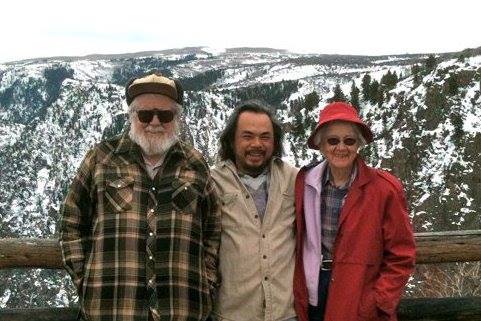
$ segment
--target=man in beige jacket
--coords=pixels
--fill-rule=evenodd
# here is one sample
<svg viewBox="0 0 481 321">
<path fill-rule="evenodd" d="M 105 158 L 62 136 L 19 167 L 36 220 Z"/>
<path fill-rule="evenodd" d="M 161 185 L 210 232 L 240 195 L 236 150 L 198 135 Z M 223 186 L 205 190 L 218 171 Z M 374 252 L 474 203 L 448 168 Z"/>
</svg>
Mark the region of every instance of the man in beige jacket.
<svg viewBox="0 0 481 321">
<path fill-rule="evenodd" d="M 235 109 L 221 136 L 220 161 L 212 171 L 215 188 L 220 198 L 222 211 L 221 216 L 222 228 L 219 261 L 220 285 L 214 305 L 213 320 L 242 321 L 296 321 L 296 315 L 294 310 L 292 289 L 295 245 L 294 226 L 294 186 L 297 169 L 282 161 L 281 157 L 283 150 L 283 131 L 270 108 L 260 101 L 248 101 Z"/>
</svg>

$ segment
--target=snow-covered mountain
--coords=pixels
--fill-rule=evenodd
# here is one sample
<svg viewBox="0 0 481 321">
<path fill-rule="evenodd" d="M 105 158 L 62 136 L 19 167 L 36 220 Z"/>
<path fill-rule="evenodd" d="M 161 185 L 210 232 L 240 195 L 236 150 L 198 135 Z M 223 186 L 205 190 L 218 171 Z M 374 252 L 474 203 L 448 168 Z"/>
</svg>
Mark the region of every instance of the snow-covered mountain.
<svg viewBox="0 0 481 321">
<path fill-rule="evenodd" d="M 58 210 L 71 178 L 87 150 L 101 139 L 119 133 L 125 125 L 127 107 L 124 98 L 124 85 L 131 77 L 153 69 L 180 79 L 186 90 L 183 137 L 205 154 L 210 163 L 214 163 L 219 135 L 232 108 L 243 99 L 262 98 L 274 107 L 286 130 L 286 159 L 300 167 L 318 157 L 318 153 L 307 150 L 305 142 L 317 119 L 318 112 L 330 98 L 345 96 L 358 104 L 363 117 L 372 127 L 377 139 L 362 152 L 369 164 L 391 170 L 404 181 L 416 231 L 481 229 L 481 48 L 455 53 L 428 55 L 357 56 L 298 54 L 267 48 L 239 48 L 216 51 L 205 48 L 185 48 L 158 52 L 102 56 L 47 58 L 0 64 L 0 237 L 55 237 L 57 232 Z M 63 272 L 31 271 L 0 272 L 0 307 L 64 305 L 72 301 L 72 287 Z"/>
</svg>

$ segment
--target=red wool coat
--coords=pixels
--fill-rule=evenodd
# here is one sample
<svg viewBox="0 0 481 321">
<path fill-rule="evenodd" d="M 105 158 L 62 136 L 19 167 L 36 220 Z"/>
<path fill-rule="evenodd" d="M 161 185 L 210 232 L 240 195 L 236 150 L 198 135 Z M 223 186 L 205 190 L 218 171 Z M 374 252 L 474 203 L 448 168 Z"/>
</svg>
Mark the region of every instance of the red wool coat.
<svg viewBox="0 0 481 321">
<path fill-rule="evenodd" d="M 368 167 L 359 157 L 357 161 L 358 174 L 349 191 L 340 214 L 339 227 L 333 250 L 334 260 L 324 321 L 397 321 L 396 309 L 408 278 L 413 270 L 415 258 L 415 245 L 402 185 L 394 176 L 386 172 Z M 294 277 L 294 286 L 295 307 L 299 321 L 307 321 L 308 294 L 303 263 L 303 245 L 305 230 L 305 224 L 303 206 L 304 180 L 307 169 L 303 167 L 297 177 L 295 190 L 296 208 L 296 261 Z"/>
</svg>

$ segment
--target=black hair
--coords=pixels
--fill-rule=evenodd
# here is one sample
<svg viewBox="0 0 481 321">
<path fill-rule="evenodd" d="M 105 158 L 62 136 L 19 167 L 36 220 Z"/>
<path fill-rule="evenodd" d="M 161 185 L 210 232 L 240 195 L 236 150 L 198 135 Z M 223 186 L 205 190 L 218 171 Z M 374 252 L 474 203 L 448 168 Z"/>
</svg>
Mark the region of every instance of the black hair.
<svg viewBox="0 0 481 321">
<path fill-rule="evenodd" d="M 237 129 L 238 121 L 241 113 L 246 112 L 252 112 L 267 115 L 272 123 L 274 139 L 274 145 L 273 156 L 282 157 L 284 150 L 283 146 L 284 132 L 280 123 L 277 119 L 274 113 L 274 108 L 261 100 L 254 99 L 243 102 L 235 108 L 228 120 L 226 126 L 220 136 L 220 141 L 219 156 L 220 160 L 227 160 L 229 159 L 235 162 L 234 144 L 235 134 Z"/>
</svg>

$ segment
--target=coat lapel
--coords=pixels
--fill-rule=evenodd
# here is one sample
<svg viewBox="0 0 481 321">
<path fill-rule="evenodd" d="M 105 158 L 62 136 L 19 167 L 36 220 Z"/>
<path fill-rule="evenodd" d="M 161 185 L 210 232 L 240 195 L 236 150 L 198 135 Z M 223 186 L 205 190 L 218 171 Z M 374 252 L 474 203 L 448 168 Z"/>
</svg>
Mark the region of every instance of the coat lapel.
<svg viewBox="0 0 481 321">
<path fill-rule="evenodd" d="M 370 170 L 359 155 L 356 161 L 358 170 L 358 177 L 354 181 L 348 193 L 343 207 L 342 207 L 339 224 L 339 230 L 346 219 L 352 212 L 353 208 L 358 204 L 363 192 L 364 185 L 365 185 L 372 179 L 372 175 Z"/>
</svg>

